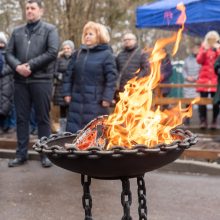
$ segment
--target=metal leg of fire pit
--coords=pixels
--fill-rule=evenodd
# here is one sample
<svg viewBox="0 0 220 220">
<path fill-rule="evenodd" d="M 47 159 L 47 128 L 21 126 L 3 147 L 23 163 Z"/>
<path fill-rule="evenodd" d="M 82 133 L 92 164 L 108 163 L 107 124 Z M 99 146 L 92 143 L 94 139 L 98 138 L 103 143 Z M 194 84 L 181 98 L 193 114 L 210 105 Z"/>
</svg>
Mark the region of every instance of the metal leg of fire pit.
<svg viewBox="0 0 220 220">
<path fill-rule="evenodd" d="M 85 220 L 93 220 L 92 215 L 91 208 L 92 210 L 92 198 L 90 192 L 91 177 L 83 175 L 81 175 L 81 183 L 83 187 L 83 192 L 82 201 L 83 207 L 85 211 Z M 123 207 L 124 214 L 122 218 L 122 220 L 132 220 L 132 218 L 130 215 L 130 207 L 132 203 L 132 194 L 130 188 L 130 183 L 129 178 L 121 178 L 122 184 L 121 203 Z M 138 195 L 138 199 L 139 205 L 138 209 L 139 215 L 139 220 L 147 220 L 147 212 L 146 193 L 146 189 L 145 185 L 144 176 L 138 176 L 137 179 L 138 191 L 137 189 Z"/>
<path fill-rule="evenodd" d="M 92 217 L 91 208 L 92 210 L 92 198 L 90 192 L 90 187 L 89 189 L 91 182 L 91 177 L 83 175 L 81 175 L 81 183 L 83 187 L 83 193 L 84 193 L 82 197 L 82 201 L 83 207 L 85 211 L 85 220 L 90 220 L 94 219 Z"/>
<path fill-rule="evenodd" d="M 132 203 L 132 195 L 130 189 L 130 183 L 128 178 L 123 178 L 122 180 L 121 178 L 122 184 L 122 188 L 123 190 L 121 194 L 121 203 L 123 207 L 124 211 L 124 215 L 122 218 L 122 220 L 132 220 L 132 218 L 130 215 L 130 207 Z M 146 193 L 146 189 L 145 185 L 144 176 L 138 176 L 137 179 L 138 191 L 137 189 L 138 195 L 138 199 L 139 205 L 138 210 L 139 216 L 139 220 L 147 220 L 147 212 Z"/>
<path fill-rule="evenodd" d="M 144 176 L 139 176 L 141 177 L 137 177 L 138 191 L 138 199 L 139 205 L 138 209 L 139 215 L 139 220 L 147 220 L 147 208 L 146 193 L 146 189 L 145 185 Z"/>
<path fill-rule="evenodd" d="M 121 179 L 122 183 L 122 188 L 121 199 L 121 203 L 123 207 L 124 214 L 122 218 L 122 220 L 132 220 L 132 217 L 130 215 L 130 207 L 132 203 L 132 195 L 130 189 L 130 183 L 128 178 L 123 178 Z"/>
</svg>

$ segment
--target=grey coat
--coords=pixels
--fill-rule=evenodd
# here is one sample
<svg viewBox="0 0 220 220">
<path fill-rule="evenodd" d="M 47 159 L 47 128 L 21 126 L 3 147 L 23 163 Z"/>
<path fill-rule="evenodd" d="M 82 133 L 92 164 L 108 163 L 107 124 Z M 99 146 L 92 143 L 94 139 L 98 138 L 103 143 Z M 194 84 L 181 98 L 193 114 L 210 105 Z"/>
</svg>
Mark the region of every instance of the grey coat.
<svg viewBox="0 0 220 220">
<path fill-rule="evenodd" d="M 189 55 L 184 61 L 183 70 L 184 83 L 187 84 L 194 83 L 192 82 L 187 81 L 187 77 L 193 77 L 195 80 L 194 84 L 198 78 L 198 76 L 201 65 L 198 64 L 195 57 L 193 55 Z M 194 98 L 199 96 L 200 95 L 196 92 L 196 88 L 185 88 L 183 89 L 184 97 L 187 98 Z"/>
</svg>

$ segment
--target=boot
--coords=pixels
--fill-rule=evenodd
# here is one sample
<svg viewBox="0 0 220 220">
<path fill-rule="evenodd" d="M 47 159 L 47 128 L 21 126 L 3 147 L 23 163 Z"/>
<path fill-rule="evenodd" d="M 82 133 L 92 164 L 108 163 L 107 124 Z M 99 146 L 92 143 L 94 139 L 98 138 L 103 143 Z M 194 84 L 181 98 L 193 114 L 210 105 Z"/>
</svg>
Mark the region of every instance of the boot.
<svg viewBox="0 0 220 220">
<path fill-rule="evenodd" d="M 202 120 L 200 124 L 200 129 L 207 129 L 208 125 L 206 120 Z"/>
<path fill-rule="evenodd" d="M 216 130 L 217 128 L 217 120 L 213 120 L 210 127 L 211 130 Z"/>
<path fill-rule="evenodd" d="M 51 167 L 52 165 L 51 161 L 49 160 L 45 154 L 41 154 L 40 157 L 42 167 L 47 168 Z"/>
<path fill-rule="evenodd" d="M 66 125 L 67 121 L 66 118 L 60 118 L 59 120 L 60 126 L 59 133 L 62 133 L 66 131 Z"/>
<path fill-rule="evenodd" d="M 8 167 L 16 167 L 24 164 L 28 161 L 27 160 L 26 158 L 15 157 L 17 158 L 9 160 L 8 165 Z"/>
</svg>

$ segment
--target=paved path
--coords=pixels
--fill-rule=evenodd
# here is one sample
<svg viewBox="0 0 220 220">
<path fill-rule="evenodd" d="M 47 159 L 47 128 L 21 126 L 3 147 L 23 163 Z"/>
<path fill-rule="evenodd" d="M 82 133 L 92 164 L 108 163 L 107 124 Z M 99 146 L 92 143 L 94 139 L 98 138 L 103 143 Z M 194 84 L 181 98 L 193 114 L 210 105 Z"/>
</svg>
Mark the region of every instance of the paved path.
<svg viewBox="0 0 220 220">
<path fill-rule="evenodd" d="M 80 175 L 65 170 L 55 166 L 49 169 L 43 169 L 38 161 L 30 161 L 22 167 L 12 168 L 7 167 L 8 159 L 0 159 L 0 220 L 84 220 L 84 212 L 81 204 L 82 188 L 80 182 Z M 220 177 L 216 177 L 156 172 L 152 172 L 145 175 L 147 191 L 148 207 L 148 220 L 220 220 Z M 122 207 L 120 202 L 121 184 L 119 180 L 109 181 L 92 179 L 91 192 L 93 199 L 93 211 L 94 220 L 119 220 L 122 216 Z M 131 187 L 133 199 L 131 213 L 134 220 L 138 220 L 137 211 L 136 181 L 132 178 L 131 183 Z"/>
</svg>

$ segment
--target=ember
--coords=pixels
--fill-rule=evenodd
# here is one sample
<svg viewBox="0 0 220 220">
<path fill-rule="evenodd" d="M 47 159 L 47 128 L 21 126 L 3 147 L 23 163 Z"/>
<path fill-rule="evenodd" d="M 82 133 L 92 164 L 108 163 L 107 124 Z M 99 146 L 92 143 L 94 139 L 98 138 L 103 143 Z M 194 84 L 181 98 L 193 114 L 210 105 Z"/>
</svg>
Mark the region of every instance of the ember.
<svg viewBox="0 0 220 220">
<path fill-rule="evenodd" d="M 81 150 L 88 149 L 86 148 L 97 146 L 101 148 L 102 149 L 104 148 L 106 144 L 105 129 L 105 123 L 107 119 L 107 116 L 100 116 L 102 117 L 98 117 L 90 122 L 84 129 L 80 131 L 80 132 L 74 140 L 73 143 L 74 146 Z"/>
</svg>

